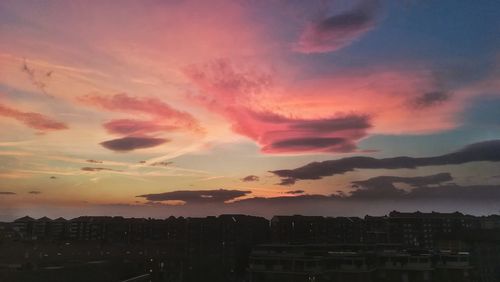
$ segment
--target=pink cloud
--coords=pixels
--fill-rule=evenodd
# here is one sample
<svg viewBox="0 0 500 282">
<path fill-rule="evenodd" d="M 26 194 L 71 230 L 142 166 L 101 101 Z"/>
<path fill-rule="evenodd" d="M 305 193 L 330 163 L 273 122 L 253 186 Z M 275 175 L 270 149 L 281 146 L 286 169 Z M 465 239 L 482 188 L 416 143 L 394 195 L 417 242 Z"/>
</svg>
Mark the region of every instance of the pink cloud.
<svg viewBox="0 0 500 282">
<path fill-rule="evenodd" d="M 418 134 L 436 132 L 452 129 L 460 123 L 456 116 L 463 106 L 463 100 L 442 88 L 432 72 L 420 68 L 411 69 L 399 67 L 382 67 L 359 70 L 345 70 L 341 73 L 327 74 L 306 80 L 289 82 L 281 80 L 278 86 L 272 76 L 254 69 L 236 69 L 230 62 L 219 60 L 208 64 L 199 66 L 191 66 L 185 69 L 185 74 L 199 90 L 198 95 L 192 95 L 190 99 L 214 112 L 220 114 L 230 121 L 234 132 L 249 137 L 261 146 L 262 152 L 269 153 L 338 152 L 355 152 L 357 142 L 372 133 L 391 134 Z"/>
<path fill-rule="evenodd" d="M 294 49 L 299 52 L 306 53 L 315 53 L 332 52 L 347 46 L 376 26 L 376 14 L 379 5 L 377 0 L 365 0 L 350 10 L 342 13 L 329 16 L 323 16 L 308 24 L 301 34 L 297 43 Z"/>
<path fill-rule="evenodd" d="M 272 80 L 270 76 L 253 71 L 238 72 L 227 62 L 220 60 L 202 67 L 191 67 L 186 70 L 186 74 L 200 90 L 203 93 L 192 98 L 208 108 L 225 116 L 232 124 L 233 131 L 250 138 L 257 142 L 261 147 L 262 152 L 269 153 L 333 152 L 348 152 L 356 150 L 356 141 L 366 136 L 367 130 L 371 127 L 369 115 L 352 113 L 346 114 L 336 113 L 314 118 L 302 118 L 282 114 L 267 108 L 263 104 L 262 93 L 267 91 L 272 84 Z"/>
<path fill-rule="evenodd" d="M 141 120 L 127 119 L 116 119 L 105 123 L 103 126 L 108 132 L 113 134 L 134 135 L 141 135 L 149 133 L 165 131 L 173 131 L 180 129 L 176 126 L 172 125 L 162 125 L 161 121 L 151 120 L 145 121 Z"/>
<path fill-rule="evenodd" d="M 442 88 L 433 73 L 421 68 L 389 67 L 375 67 L 362 70 L 345 70 L 341 73 L 328 74 L 308 80 L 300 81 L 288 86 L 286 96 L 282 95 L 279 105 L 283 112 L 291 112 L 297 109 L 301 115 L 325 115 L 332 112 L 356 112 L 368 114 L 371 118 L 373 126 L 369 133 L 392 134 L 425 134 L 452 129 L 460 124 L 457 114 L 461 112 L 465 103 L 461 95 Z"/>
<path fill-rule="evenodd" d="M 149 115 L 157 119 L 162 119 L 166 122 L 177 127 L 200 132 L 201 128 L 197 120 L 191 115 L 189 113 L 174 109 L 169 105 L 158 99 L 149 97 L 136 97 L 125 94 L 117 94 L 110 96 L 106 96 L 93 94 L 89 94 L 78 98 L 78 100 L 88 105 L 99 107 L 106 110 L 118 112 L 135 113 Z M 144 122 L 141 124 L 147 127 L 151 127 L 152 123 L 150 122 Z M 137 121 L 133 121 L 132 127 L 140 125 Z M 121 120 L 117 123 L 124 124 L 126 120 Z"/>
<path fill-rule="evenodd" d="M 68 126 L 62 122 L 56 121 L 42 114 L 33 112 L 24 112 L 7 106 L 0 103 L 0 115 L 5 117 L 12 118 L 20 122 L 31 128 L 39 130 L 43 132 L 48 131 L 68 129 Z"/>
<path fill-rule="evenodd" d="M 150 116 L 149 120 L 129 119 L 114 119 L 103 124 L 104 128 L 110 133 L 124 136 L 123 138 L 115 139 L 99 143 L 104 147 L 110 150 L 122 152 L 132 151 L 132 150 L 149 148 L 161 145 L 170 141 L 169 139 L 152 137 L 151 134 L 164 133 L 179 130 L 185 130 L 197 133 L 202 133 L 203 131 L 198 121 L 189 113 L 174 109 L 169 105 L 156 98 L 144 97 L 135 97 L 124 94 L 116 94 L 111 96 L 91 95 L 90 94 L 77 98 L 81 102 L 96 107 L 111 111 L 122 112 L 130 114 L 140 114 Z"/>
</svg>

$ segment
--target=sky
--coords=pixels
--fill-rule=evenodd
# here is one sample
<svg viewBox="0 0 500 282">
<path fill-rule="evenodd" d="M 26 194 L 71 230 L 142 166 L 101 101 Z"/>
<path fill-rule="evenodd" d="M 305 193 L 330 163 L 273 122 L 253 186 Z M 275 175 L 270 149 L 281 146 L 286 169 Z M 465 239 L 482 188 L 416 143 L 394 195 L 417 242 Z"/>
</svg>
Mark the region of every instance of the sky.
<svg viewBox="0 0 500 282">
<path fill-rule="evenodd" d="M 499 213 L 500 195 L 500 17 L 500 1 L 378 1 L 374 0 L 298 1 L 58 1 L 1 0 L 0 4 L 0 221 L 27 215 L 36 216 L 120 215 L 141 217 L 200 216 L 233 213 L 255 214 L 268 217 L 279 214 L 342 215 L 381 215 L 391 211 L 459 211 L 475 214 Z"/>
</svg>

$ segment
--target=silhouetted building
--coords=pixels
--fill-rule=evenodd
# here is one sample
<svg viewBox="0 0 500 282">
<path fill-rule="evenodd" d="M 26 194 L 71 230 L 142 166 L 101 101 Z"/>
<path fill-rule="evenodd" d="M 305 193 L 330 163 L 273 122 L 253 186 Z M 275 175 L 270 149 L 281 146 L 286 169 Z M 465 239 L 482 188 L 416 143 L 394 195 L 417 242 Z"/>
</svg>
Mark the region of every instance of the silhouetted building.
<svg viewBox="0 0 500 282">
<path fill-rule="evenodd" d="M 105 216 L 83 216 L 68 220 L 61 218 L 52 220 L 46 217 L 36 219 L 26 216 L 9 223 L 0 223 L 0 257 L 0 282 L 5 271 L 21 282 L 27 269 L 40 276 L 46 268 L 55 269 L 74 267 L 75 263 L 98 274 L 100 263 L 109 268 L 114 267 L 113 277 L 129 277 L 149 272 L 151 281 L 217 282 L 226 281 L 287 281 L 412 282 L 452 281 L 463 282 L 500 282 L 500 215 L 477 217 L 455 213 L 413 213 L 391 212 L 388 216 L 342 217 L 302 216 L 276 216 L 269 221 L 261 217 L 233 214 L 195 218 L 171 217 L 164 219 L 129 218 Z M 11 271 L 16 269 L 23 269 L 19 273 Z"/>
<path fill-rule="evenodd" d="M 320 216 L 307 216 L 296 215 L 292 216 L 274 216 L 271 220 L 270 224 L 271 228 L 272 240 L 275 242 L 299 242 L 304 243 L 323 242 L 326 238 L 325 218 Z"/>
<path fill-rule="evenodd" d="M 12 225 L 8 223 L 0 222 L 0 244 L 4 242 L 8 242 L 10 241 L 17 240 L 19 235 L 18 234 L 12 227 Z"/>
<path fill-rule="evenodd" d="M 218 217 L 190 218 L 187 219 L 188 264 L 189 273 L 187 278 L 193 281 L 231 281 L 244 275 L 247 267 L 249 254 L 253 246 L 269 241 L 269 223 L 265 218 L 243 215 L 222 215 Z"/>
<path fill-rule="evenodd" d="M 69 226 L 67 220 L 61 217 L 55 219 L 50 222 L 50 228 L 48 232 L 48 239 L 55 241 L 58 240 L 62 240 L 66 238 L 67 236 Z"/>
<path fill-rule="evenodd" d="M 390 223 L 387 216 L 371 216 L 367 215 L 364 219 L 364 243 L 370 243 L 381 244 L 390 242 L 390 234 L 391 228 Z"/>
<path fill-rule="evenodd" d="M 500 281 L 500 229 L 484 229 L 482 230 L 474 230 L 448 234 L 439 238 L 439 244 L 441 248 L 456 252 L 466 252 L 471 254 L 471 262 L 474 267 L 473 271 L 474 279 L 475 281 L 488 282 Z"/>
<path fill-rule="evenodd" d="M 329 281 L 353 281 L 366 282 L 372 281 L 373 272 L 376 268 L 376 261 L 373 253 L 363 253 L 350 250 L 352 246 L 346 246 L 322 244 L 269 244 L 255 247 L 251 254 L 250 258 L 249 273 L 251 282 L 262 282 L 272 281 L 283 282 L 288 281 L 292 282 Z"/>
<path fill-rule="evenodd" d="M 390 234 L 390 242 L 402 243 L 410 247 L 429 249 L 434 249 L 436 242 L 436 236 L 439 234 L 444 234 L 461 232 L 465 230 L 472 230 L 481 228 L 479 218 L 455 212 L 456 213 L 436 213 L 438 212 L 426 213 L 417 212 L 411 213 L 405 213 L 393 211 L 389 214 Z"/>
<path fill-rule="evenodd" d="M 317 245 L 313 244 L 301 245 L 290 244 L 282 245 L 258 245 L 251 254 L 249 270 L 251 282 L 285 281 L 302 282 L 341 282 L 345 281 L 360 282 L 432 282 L 471 282 L 470 273 L 471 267 L 468 253 L 457 253 L 409 252 L 403 249 L 398 249 L 391 245 L 355 245 L 331 244 Z"/>
<path fill-rule="evenodd" d="M 43 217 L 38 219 L 33 222 L 33 238 L 37 239 L 38 240 L 44 240 L 48 238 L 51 224 L 51 219 L 47 217 Z"/>
<path fill-rule="evenodd" d="M 500 229 L 500 215 L 490 215 L 488 216 L 484 216 L 479 219 L 480 221 L 481 229 Z"/>
<path fill-rule="evenodd" d="M 365 240 L 365 236 L 366 228 L 365 223 L 362 218 L 354 217 L 328 217 L 325 219 L 326 223 L 327 238 L 326 242 L 331 243 L 363 243 Z"/>
<path fill-rule="evenodd" d="M 337 243 L 354 243 L 363 242 L 365 227 L 364 222 L 361 218 L 355 217 L 329 217 L 293 215 L 295 216 L 276 216 L 271 219 L 271 231 L 273 242 L 308 243 L 318 243 L 322 242 Z"/>
<path fill-rule="evenodd" d="M 26 216 L 15 220 L 12 224 L 12 228 L 17 232 L 22 239 L 33 239 L 33 226 L 35 221 L 36 220 L 28 216 Z"/>
</svg>

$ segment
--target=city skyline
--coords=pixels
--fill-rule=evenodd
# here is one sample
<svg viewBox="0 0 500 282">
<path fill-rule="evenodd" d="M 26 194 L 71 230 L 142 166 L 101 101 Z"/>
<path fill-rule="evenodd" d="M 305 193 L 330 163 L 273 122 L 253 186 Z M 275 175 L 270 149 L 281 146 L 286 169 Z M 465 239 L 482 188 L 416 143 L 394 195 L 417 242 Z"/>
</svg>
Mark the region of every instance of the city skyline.
<svg viewBox="0 0 500 282">
<path fill-rule="evenodd" d="M 477 214 L 499 214 L 500 194 L 500 35 L 499 3 L 488 1 L 267 1 L 135 1 L 63 2 L 1 1 L 0 7 L 0 222 L 25 216 L 74 217 L 81 215 L 116 215 L 141 217 L 196 216 L 234 213 L 264 216 L 287 214 L 336 216 L 383 215 L 392 210 L 458 212 Z"/>
<path fill-rule="evenodd" d="M 455 281 L 497 281 L 500 273 L 496 263 L 498 259 L 500 215 L 494 215 L 477 217 L 460 213 L 392 212 L 384 216 L 346 217 L 305 216 L 301 215 L 274 216 L 270 219 L 238 214 L 190 218 L 172 216 L 164 219 L 111 217 L 107 216 L 82 216 L 71 220 L 23 217 L 8 223 L 0 222 L 0 261 L 3 268 L 0 274 L 2 281 L 66 281 L 73 276 L 79 281 L 86 281 L 91 278 L 95 281 L 246 281 L 344 281 L 348 278 L 354 281 Z"/>
</svg>

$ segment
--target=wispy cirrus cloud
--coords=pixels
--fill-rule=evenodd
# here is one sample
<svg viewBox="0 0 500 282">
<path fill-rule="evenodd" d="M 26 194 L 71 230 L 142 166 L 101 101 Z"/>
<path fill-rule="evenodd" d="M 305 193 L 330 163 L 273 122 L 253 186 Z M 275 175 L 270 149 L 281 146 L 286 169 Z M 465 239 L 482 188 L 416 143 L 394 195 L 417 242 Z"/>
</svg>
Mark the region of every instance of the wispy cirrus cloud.
<svg viewBox="0 0 500 282">
<path fill-rule="evenodd" d="M 112 168 L 96 167 L 82 167 L 81 170 L 84 171 L 91 172 L 108 171 L 117 172 L 121 172 L 121 170 L 111 169 Z"/>
<path fill-rule="evenodd" d="M 429 166 L 433 166 L 454 165 L 481 161 L 500 162 L 500 140 L 490 140 L 471 144 L 458 151 L 433 157 L 398 157 L 377 159 L 377 158 L 359 156 L 319 162 L 313 162 L 301 167 L 293 169 L 275 170 L 270 172 L 281 178 L 281 185 L 290 185 L 299 180 L 312 180 L 335 175 L 341 174 L 359 169 L 414 169 L 418 167 Z"/>
<path fill-rule="evenodd" d="M 139 161 L 140 164 L 144 164 L 148 166 L 157 167 L 169 167 L 174 163 L 171 161 L 164 161 L 152 162 L 148 163 L 147 161 L 143 160 L 144 161 Z"/>
<path fill-rule="evenodd" d="M 350 10 L 329 16 L 323 15 L 308 24 L 302 32 L 297 42 L 294 47 L 294 51 L 305 53 L 317 53 L 332 52 L 345 47 L 351 44 L 376 26 L 376 18 L 379 7 L 379 1 L 375 0 L 364 0 Z"/>
<path fill-rule="evenodd" d="M 160 162 L 153 162 L 149 164 L 149 166 L 158 167 L 168 167 L 172 165 L 174 163 L 171 161 L 162 161 Z"/>
<path fill-rule="evenodd" d="M 18 121 L 31 128 L 44 132 L 51 131 L 68 129 L 68 127 L 65 123 L 58 121 L 52 119 L 40 113 L 32 112 L 25 112 L 11 107 L 4 104 L 0 103 L 0 116 L 14 119 Z"/>
<path fill-rule="evenodd" d="M 41 74 L 37 73 L 35 69 L 29 66 L 26 60 L 27 59 L 24 59 L 21 70 L 23 72 L 27 75 L 31 83 L 44 94 L 48 96 L 52 96 L 46 91 L 47 84 L 43 81 L 50 79 L 53 73 L 53 71 L 48 71 L 44 73 Z"/>
</svg>

